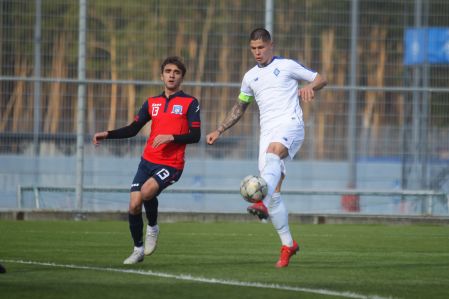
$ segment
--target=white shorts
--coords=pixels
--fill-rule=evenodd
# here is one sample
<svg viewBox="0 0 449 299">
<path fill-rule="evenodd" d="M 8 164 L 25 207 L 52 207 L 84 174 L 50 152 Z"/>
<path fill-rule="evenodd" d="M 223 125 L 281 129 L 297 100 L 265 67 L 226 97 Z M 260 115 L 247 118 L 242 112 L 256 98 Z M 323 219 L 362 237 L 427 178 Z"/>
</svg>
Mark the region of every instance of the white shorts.
<svg viewBox="0 0 449 299">
<path fill-rule="evenodd" d="M 305 133 L 304 130 L 304 125 L 302 120 L 295 116 L 291 116 L 293 117 L 288 117 L 287 121 L 274 129 L 264 133 L 261 133 L 259 147 L 259 162 L 258 164 L 259 170 L 261 173 L 265 165 L 265 158 L 266 152 L 270 143 L 277 142 L 283 144 L 287 148 L 290 159 L 294 159 L 293 158 L 299 150 L 304 140 Z M 282 173 L 286 174 L 284 159 L 281 162 L 281 169 Z"/>
</svg>

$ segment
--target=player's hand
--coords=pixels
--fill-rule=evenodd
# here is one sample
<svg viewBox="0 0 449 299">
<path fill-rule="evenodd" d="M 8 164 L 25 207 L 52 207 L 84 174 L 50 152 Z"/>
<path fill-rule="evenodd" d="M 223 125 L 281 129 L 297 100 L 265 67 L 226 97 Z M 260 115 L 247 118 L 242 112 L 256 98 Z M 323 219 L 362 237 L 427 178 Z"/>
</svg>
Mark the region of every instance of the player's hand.
<svg viewBox="0 0 449 299">
<path fill-rule="evenodd" d="M 306 85 L 299 90 L 299 94 L 302 100 L 306 102 L 309 102 L 313 100 L 314 98 L 315 93 L 314 89 L 307 85 Z"/>
<path fill-rule="evenodd" d="M 207 134 L 206 139 L 207 144 L 211 144 L 210 145 L 214 144 L 214 143 L 220 136 L 221 135 L 219 131 L 218 130 L 214 130 L 216 131 L 210 132 L 211 133 Z"/>
<path fill-rule="evenodd" d="M 92 143 L 96 146 L 98 146 L 101 140 L 103 140 L 107 138 L 108 134 L 108 132 L 106 131 L 102 131 L 104 132 L 99 132 L 94 135 L 92 141 Z"/>
<path fill-rule="evenodd" d="M 157 135 L 154 139 L 152 145 L 153 148 L 157 148 L 160 145 L 169 143 L 173 141 L 174 139 L 173 135 Z"/>
</svg>

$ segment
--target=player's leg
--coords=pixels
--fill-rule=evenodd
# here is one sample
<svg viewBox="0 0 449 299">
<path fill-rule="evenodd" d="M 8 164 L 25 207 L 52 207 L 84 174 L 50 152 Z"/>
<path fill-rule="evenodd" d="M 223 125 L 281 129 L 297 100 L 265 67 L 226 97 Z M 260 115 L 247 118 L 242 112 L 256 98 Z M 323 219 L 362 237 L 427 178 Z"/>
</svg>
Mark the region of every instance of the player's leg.
<svg viewBox="0 0 449 299">
<path fill-rule="evenodd" d="M 156 197 L 152 198 L 154 199 L 148 200 L 144 200 L 143 203 L 145 210 L 146 216 L 148 223 L 149 226 L 153 226 L 152 227 L 157 225 L 158 209 L 158 198 Z"/>
<path fill-rule="evenodd" d="M 269 216 L 273 225 L 279 236 L 281 241 L 281 251 L 279 259 L 275 266 L 279 268 L 288 266 L 290 258 L 299 251 L 299 247 L 296 241 L 294 241 L 290 231 L 288 219 L 288 212 L 286 208 L 285 204 L 281 196 L 281 188 L 283 180 L 285 176 L 282 172 L 279 182 L 270 197 L 267 196 L 266 203 L 268 210 Z M 283 163 L 280 165 L 283 166 Z"/>
<path fill-rule="evenodd" d="M 143 230 L 142 209 L 141 211 L 142 203 L 142 196 L 140 191 L 134 191 L 130 193 L 129 214 L 128 212 L 129 227 L 134 245 L 134 249 L 130 256 L 124 260 L 123 264 L 135 264 L 139 262 L 143 261 L 144 256 L 143 239 Z"/>
<path fill-rule="evenodd" d="M 283 180 L 286 172 L 284 159 L 288 157 L 293 158 L 296 153 L 299 149 L 304 139 L 304 130 L 301 122 L 294 119 L 275 131 L 267 150 L 265 160 L 265 164 L 262 169 L 262 175 L 264 179 L 274 181 L 279 178 L 272 193 L 269 187 L 268 197 L 264 201 L 268 208 L 269 215 L 272 223 L 278 234 L 281 240 L 282 245 L 280 258 L 276 265 L 278 267 L 284 267 L 288 265 L 290 257 L 295 254 L 299 250 L 299 246 L 293 239 L 289 228 L 288 219 L 288 212 L 280 193 Z"/>
<path fill-rule="evenodd" d="M 271 142 L 266 151 L 264 159 L 265 159 L 263 169 L 262 167 L 261 175 L 267 183 L 268 187 L 267 197 L 268 201 L 273 194 L 281 181 L 282 171 L 284 167 L 283 164 L 282 159 L 288 156 L 288 149 L 282 144 L 278 142 Z"/>
<path fill-rule="evenodd" d="M 169 186 L 179 180 L 183 171 L 171 167 L 149 163 L 152 170 L 152 176 L 143 185 L 141 190 L 142 194 L 148 222 L 146 235 L 145 238 L 145 244 L 144 255 L 151 255 L 156 250 L 159 233 L 159 226 L 157 225 L 158 209 L 158 202 L 157 195 Z"/>
<path fill-rule="evenodd" d="M 267 205 L 271 221 L 280 238 L 282 244 L 291 247 L 293 244 L 293 240 L 290 231 L 288 221 L 288 212 L 285 205 L 283 200 L 282 200 L 280 191 L 283 179 L 286 177 L 282 174 L 281 178 L 273 194 L 268 200 Z"/>
<path fill-rule="evenodd" d="M 281 187 L 283 179 L 286 176 L 283 175 L 275 191 L 271 197 L 268 205 L 268 209 L 271 221 L 279 236 L 282 244 L 281 251 L 279 259 L 275 266 L 279 268 L 288 266 L 290 258 L 299 251 L 299 246 L 295 240 L 293 240 L 289 227 L 288 216 L 288 212 L 284 203 L 281 197 Z"/>
<path fill-rule="evenodd" d="M 261 134 L 259 142 L 259 156 L 258 167 L 262 177 L 264 177 L 262 171 L 266 163 L 266 158 L 267 150 L 271 138 L 271 134 Z M 265 220 L 269 218 L 269 215 L 267 207 L 268 201 L 270 194 L 265 197 L 264 201 L 260 201 L 255 203 L 251 205 L 247 208 L 248 213 L 257 216 L 261 220 Z M 270 182 L 267 180 L 268 190 L 270 192 Z"/>
<path fill-rule="evenodd" d="M 285 167 L 281 157 L 283 158 L 288 155 L 288 150 L 284 145 L 275 142 L 270 144 L 267 151 L 264 168 L 262 169 L 261 176 L 267 181 L 268 191 L 266 199 L 264 199 L 264 203 L 267 207 L 272 224 L 278 233 L 282 243 L 282 245 L 291 246 L 294 244 L 290 232 L 288 222 L 288 213 L 280 193 L 283 180 L 285 176 L 282 172 Z"/>
<path fill-rule="evenodd" d="M 158 203 L 157 194 L 159 194 L 159 184 L 153 176 L 142 186 L 142 192 L 143 196 L 146 215 L 148 222 L 146 231 L 144 251 L 144 255 L 150 255 L 156 250 L 159 232 L 159 226 L 157 225 L 158 209 Z"/>
<path fill-rule="evenodd" d="M 285 158 L 288 154 L 288 150 L 282 143 L 276 142 L 270 142 L 273 138 L 273 131 L 268 134 L 260 136 L 259 153 L 259 162 L 258 164 L 260 173 L 267 183 L 268 187 L 267 195 L 263 201 L 264 202 L 258 202 L 248 207 L 247 211 L 251 214 L 258 216 L 260 220 L 268 219 L 269 215 L 268 208 L 269 201 L 277 186 L 281 180 L 282 170 L 284 167 L 283 163 L 281 159 Z"/>
<path fill-rule="evenodd" d="M 143 237 L 143 231 L 142 208 L 143 197 L 141 191 L 141 189 L 144 183 L 148 178 L 150 174 L 146 166 L 146 162 L 142 159 L 139 164 L 138 169 L 132 183 L 130 191 L 130 199 L 128 213 L 129 228 L 134 245 L 134 248 L 132 253 L 128 258 L 124 260 L 124 264 L 134 264 L 143 261 L 144 256 Z"/>
<path fill-rule="evenodd" d="M 157 223 L 158 211 L 158 198 L 154 197 L 153 199 L 149 200 L 144 200 L 144 204 L 146 215 L 148 221 L 145 240 L 145 249 L 144 251 L 145 255 L 151 255 L 156 249 L 159 232 L 159 227 Z"/>
</svg>

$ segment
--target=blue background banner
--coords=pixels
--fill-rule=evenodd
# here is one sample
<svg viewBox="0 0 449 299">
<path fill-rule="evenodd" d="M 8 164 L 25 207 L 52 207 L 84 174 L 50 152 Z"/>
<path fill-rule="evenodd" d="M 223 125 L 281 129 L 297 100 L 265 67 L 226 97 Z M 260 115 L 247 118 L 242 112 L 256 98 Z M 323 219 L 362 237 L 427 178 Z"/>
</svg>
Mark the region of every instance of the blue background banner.
<svg viewBox="0 0 449 299">
<path fill-rule="evenodd" d="M 449 64 L 449 28 L 410 28 L 405 31 L 404 37 L 405 41 L 405 46 L 404 65 L 417 65 L 425 63 L 434 64 Z"/>
</svg>

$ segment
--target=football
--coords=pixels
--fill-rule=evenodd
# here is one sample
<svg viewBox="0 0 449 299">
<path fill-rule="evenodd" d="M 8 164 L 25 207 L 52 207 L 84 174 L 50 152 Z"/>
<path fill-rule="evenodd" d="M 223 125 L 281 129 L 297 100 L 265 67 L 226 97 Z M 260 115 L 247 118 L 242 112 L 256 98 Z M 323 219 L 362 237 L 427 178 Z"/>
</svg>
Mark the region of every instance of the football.
<svg viewBox="0 0 449 299">
<path fill-rule="evenodd" d="M 241 181 L 240 186 L 240 192 L 243 198 L 247 201 L 251 203 L 255 203 L 260 201 L 264 199 L 268 191 L 268 187 L 266 182 L 261 176 L 248 175 Z"/>
</svg>

